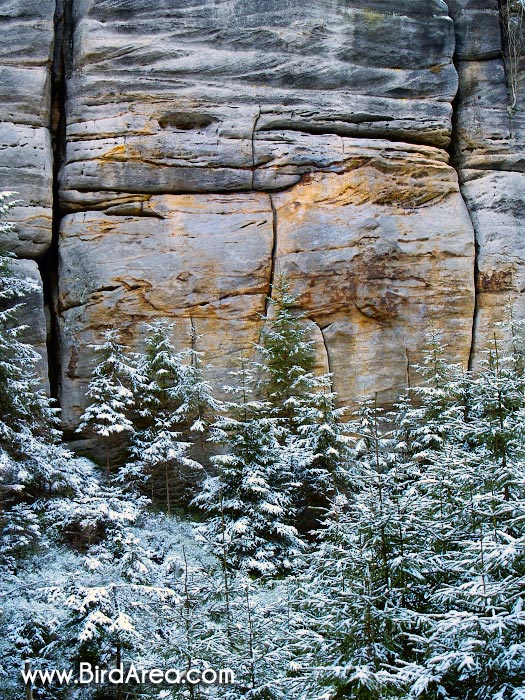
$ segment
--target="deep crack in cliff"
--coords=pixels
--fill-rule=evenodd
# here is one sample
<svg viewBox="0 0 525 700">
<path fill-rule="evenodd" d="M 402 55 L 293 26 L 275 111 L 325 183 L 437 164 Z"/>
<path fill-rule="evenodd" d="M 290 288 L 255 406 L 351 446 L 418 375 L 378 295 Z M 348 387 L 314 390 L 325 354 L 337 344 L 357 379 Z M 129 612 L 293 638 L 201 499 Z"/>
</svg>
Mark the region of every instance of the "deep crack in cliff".
<svg viewBox="0 0 525 700">
<path fill-rule="evenodd" d="M 48 310 L 48 329 L 47 340 L 48 370 L 51 395 L 58 403 L 61 371 L 60 362 L 60 342 L 58 312 L 58 278 L 59 258 L 58 243 L 62 216 L 59 199 L 59 172 L 65 158 L 66 142 L 66 124 L 65 107 L 67 95 L 67 57 L 71 35 L 71 22 L 72 0 L 57 0 L 54 19 L 54 43 L 51 76 L 51 104 L 50 127 L 53 162 L 52 238 L 50 247 L 38 261 L 44 292 L 44 301 Z"/>
<path fill-rule="evenodd" d="M 271 194 L 269 194 L 269 200 L 272 212 L 272 242 L 270 268 L 268 292 L 265 303 L 265 316 L 268 316 L 269 299 L 272 295 L 274 286 L 276 271 L 276 259 L 278 243 L 278 217 L 276 208 Z"/>
<path fill-rule="evenodd" d="M 471 221 L 474 235 L 474 256 L 472 268 L 474 295 L 470 343 L 470 349 L 467 364 L 467 369 L 471 371 L 474 361 L 474 356 L 476 345 L 476 337 L 478 310 L 478 283 L 479 267 L 478 263 L 479 251 L 479 244 L 477 239 L 475 226 L 465 197 L 462 188 L 459 164 L 459 140 L 458 117 L 458 107 L 460 87 L 460 72 L 458 68 L 459 59 L 457 53 L 457 39 L 454 55 L 454 64 L 458 77 L 458 88 L 456 96 L 452 102 L 451 131 L 451 141 L 448 150 L 450 158 L 450 164 L 456 171 L 458 177 L 459 189 L 462 198 Z M 410 385 L 410 369 L 408 365 L 407 372 L 408 382 Z M 454 18 L 451 18 L 455 24 Z"/>
</svg>

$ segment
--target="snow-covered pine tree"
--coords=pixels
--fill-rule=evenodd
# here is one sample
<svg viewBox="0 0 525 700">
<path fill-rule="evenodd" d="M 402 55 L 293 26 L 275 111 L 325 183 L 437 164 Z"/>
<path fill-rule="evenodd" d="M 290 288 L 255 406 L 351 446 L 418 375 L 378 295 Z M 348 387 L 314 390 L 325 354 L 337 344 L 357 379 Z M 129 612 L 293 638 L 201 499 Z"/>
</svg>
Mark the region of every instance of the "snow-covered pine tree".
<svg viewBox="0 0 525 700">
<path fill-rule="evenodd" d="M 296 658 L 295 663 L 297 677 L 291 681 L 296 697 L 302 700 L 315 700 L 353 698 L 361 700 L 379 700 L 396 696 L 397 682 L 393 670 L 398 664 L 402 651 L 401 626 L 403 622 L 403 613 L 384 562 L 385 542 L 371 530 L 378 523 L 377 502 L 372 504 L 369 497 L 375 492 L 368 488 L 354 509 L 345 496 L 337 496 L 320 535 L 320 546 L 311 556 L 310 566 L 301 578 L 296 604 L 298 617 L 303 625 L 295 639 Z"/>
<path fill-rule="evenodd" d="M 185 360 L 185 370 L 181 387 L 181 402 L 177 412 L 177 418 L 183 435 L 187 436 L 193 444 L 192 455 L 200 461 L 207 462 L 207 444 L 211 429 L 222 409 L 222 404 L 214 397 L 211 383 L 204 378 L 205 367 L 203 364 L 202 353 L 194 349 L 197 338 L 193 329 L 192 332 L 192 347 L 182 353 Z"/>
<path fill-rule="evenodd" d="M 82 415 L 77 432 L 85 431 L 97 436 L 104 448 L 106 460 L 106 480 L 110 481 L 112 468 L 112 453 L 116 450 L 121 450 L 126 447 L 134 428 L 131 418 L 134 405 L 134 390 L 140 383 L 140 375 L 132 359 L 126 355 L 126 347 L 121 344 L 118 331 L 110 329 L 105 331 L 102 342 L 92 346 L 97 362 L 88 385 L 87 394 L 90 402 Z"/>
<path fill-rule="evenodd" d="M 14 273 L 13 265 L 14 255 L 0 249 L 0 438 L 6 446 L 10 444 L 15 447 L 18 439 L 12 436 L 23 431 L 35 436 L 40 436 L 54 440 L 58 437 L 57 426 L 57 411 L 51 407 L 51 402 L 43 390 L 40 378 L 36 375 L 35 367 L 40 358 L 37 352 L 29 345 L 18 340 L 25 329 L 18 321 L 19 311 L 28 295 L 35 290 L 35 282 L 27 278 L 21 278 Z M 13 193 L 3 191 L 0 195 L 0 217 L 4 216 L 17 202 L 12 199 Z M 0 221 L 0 235 L 14 227 L 10 222 Z"/>
<path fill-rule="evenodd" d="M 454 432 L 456 417 L 460 420 L 468 409 L 468 381 L 465 373 L 459 364 L 449 360 L 447 348 L 442 341 L 442 334 L 432 325 L 427 334 L 427 341 L 422 363 L 412 367 L 421 379 L 421 383 L 408 389 L 407 396 L 403 397 L 397 408 L 396 421 L 401 429 L 397 434 L 399 451 L 403 448 L 408 456 L 419 462 L 424 462 L 426 451 L 441 448 L 450 432 Z"/>
<path fill-rule="evenodd" d="M 70 453 L 59 444 L 58 413 L 42 386 L 42 381 L 36 370 L 40 357 L 33 348 L 19 339 L 24 330 L 18 319 L 20 309 L 35 286 L 34 282 L 14 274 L 13 256 L 2 250 L 0 254 L 0 504 L 5 560 L 14 565 L 13 555 L 29 551 L 40 538 L 39 530 L 33 506 L 40 497 L 70 493 L 78 487 L 81 480 L 78 467 Z M 15 203 L 11 192 L 0 193 L 0 216 L 5 216 Z M 10 230 L 13 224 L 0 221 L 0 234 Z M 18 548 L 13 540 L 16 532 L 18 539 Z"/>
<path fill-rule="evenodd" d="M 242 359 L 239 371 L 232 373 L 237 385 L 226 389 L 236 399 L 225 404 L 228 415 L 217 420 L 213 440 L 226 449 L 226 453 L 213 457 L 212 461 L 218 473 L 205 479 L 201 492 L 193 501 L 207 514 L 207 520 L 199 530 L 201 535 L 229 570 L 239 568 L 248 573 L 260 576 L 270 576 L 289 571 L 294 567 L 294 560 L 304 546 L 292 524 L 293 512 L 290 495 L 292 475 L 283 471 L 278 421 L 270 416 L 267 403 L 253 399 L 254 379 L 248 362 Z"/>
<path fill-rule="evenodd" d="M 66 586 L 51 592 L 58 605 L 62 604 L 69 611 L 68 636 L 61 641 L 71 662 L 87 661 L 100 666 L 112 668 L 133 663 L 140 667 L 156 660 L 154 654 L 163 643 L 164 638 L 163 629 L 166 617 L 179 600 L 176 591 L 159 583 L 158 564 L 153 560 L 154 554 L 146 550 L 136 535 L 124 530 L 121 537 L 102 543 L 90 551 L 84 562 L 86 569 L 82 577 Z M 114 689 L 116 700 L 123 700 L 131 689 L 123 685 L 117 685 Z"/>
<path fill-rule="evenodd" d="M 277 418 L 282 429 L 283 462 L 294 469 L 295 486 L 292 495 L 297 512 L 300 531 L 306 533 L 317 527 L 321 516 L 340 483 L 341 469 L 346 457 L 344 416 L 347 410 L 335 407 L 336 396 L 331 387 L 331 376 L 327 374 L 318 376 L 314 374 L 315 350 L 305 314 L 297 309 L 297 299 L 285 277 L 279 276 L 274 285 L 273 295 L 269 300 L 269 314 L 257 349 L 260 360 L 257 364 L 259 375 L 259 388 L 267 402 L 270 416 Z"/>
<path fill-rule="evenodd" d="M 100 484 L 97 466 L 86 459 L 81 458 L 73 461 L 81 472 L 80 484 L 74 493 L 67 494 L 62 497 L 56 497 L 45 504 L 45 511 L 41 517 L 41 521 L 46 532 L 52 540 L 80 552 L 85 552 L 105 539 L 117 538 L 121 530 L 136 521 L 145 506 L 146 499 L 124 493 L 115 485 Z"/>
<path fill-rule="evenodd" d="M 407 476 L 406 467 L 396 456 L 396 444 L 391 427 L 375 400 L 362 400 L 355 419 L 349 424 L 357 440 L 347 464 L 347 493 L 337 495 L 318 535 L 318 548 L 309 556 L 309 566 L 301 576 L 297 613 L 305 628 L 295 641 L 297 652 L 297 678 L 291 682 L 300 700 L 328 698 L 339 699 L 350 697 L 369 700 L 403 696 L 409 684 L 399 672 L 413 657 L 413 613 L 427 596 L 424 577 L 428 568 L 428 543 L 420 528 L 418 494 Z"/>
<path fill-rule="evenodd" d="M 193 529 L 189 523 L 156 512 L 143 519 L 138 535 L 153 553 L 157 565 L 158 585 L 167 586 L 175 591 L 176 595 L 162 611 L 162 620 L 153 637 L 155 641 L 150 648 L 149 663 L 151 667 L 186 669 L 223 668 L 233 668 L 230 642 L 228 636 L 228 621 L 224 613 L 221 588 L 222 576 L 219 572 L 215 558 L 195 541 Z M 184 690 L 175 685 L 168 696 L 163 689 L 165 699 L 183 697 L 197 699 L 222 697 L 220 686 L 203 689 L 197 686 Z M 226 698 L 229 687 L 224 687 Z"/>
<path fill-rule="evenodd" d="M 181 433 L 172 429 L 172 419 L 163 415 L 157 415 L 151 428 L 139 431 L 134 437 L 130 453 L 130 460 L 119 473 L 119 479 L 128 483 L 131 480 L 142 487 L 149 481 L 152 501 L 157 503 L 161 498 L 168 514 L 172 514 L 174 508 L 183 506 L 187 501 L 188 482 L 202 472 L 202 466 L 187 455 L 191 443 L 181 441 Z"/>
<path fill-rule="evenodd" d="M 286 419 L 290 426 L 296 426 L 298 418 L 297 413 L 302 398 L 311 393 L 315 363 L 315 352 L 305 314 L 297 309 L 297 297 L 291 292 L 290 285 L 281 275 L 274 284 L 273 296 L 268 298 L 269 312 L 261 338 L 260 344 L 256 346 L 260 359 L 259 367 L 260 377 L 259 385 L 265 398 L 272 407 L 273 414 L 281 419 Z"/>
<path fill-rule="evenodd" d="M 480 362 L 478 371 L 471 381 L 471 390 L 472 418 L 465 427 L 466 437 L 472 445 L 484 445 L 495 462 L 499 463 L 503 475 L 507 462 L 517 450 L 519 455 L 525 436 L 525 427 L 523 423 L 525 407 L 525 374 L 523 369 L 520 345 L 520 338 L 515 335 L 515 323 L 513 328 L 510 347 L 497 338 L 494 332 L 492 347 L 486 351 L 485 356 Z"/>
<path fill-rule="evenodd" d="M 163 502 L 169 515 L 177 507 L 185 506 L 188 501 L 188 489 L 195 485 L 202 473 L 202 465 L 188 456 L 191 444 L 184 440 L 182 430 L 186 427 L 193 384 L 188 380 L 189 368 L 184 362 L 185 354 L 176 351 L 170 339 L 174 326 L 165 321 L 158 321 L 146 326 L 145 353 L 138 356 L 139 373 L 141 377 L 140 396 L 136 398 L 136 422 L 139 427 L 132 439 L 129 461 L 119 471 L 119 480 L 137 487 L 144 493 L 149 493 L 154 503 Z"/>
<path fill-rule="evenodd" d="M 181 354 L 176 351 L 170 337 L 174 330 L 174 324 L 164 320 L 159 320 L 145 326 L 144 353 L 136 355 L 142 379 L 141 400 L 137 407 L 137 412 L 145 421 L 146 425 L 151 424 L 153 417 L 159 408 L 167 412 L 175 412 L 180 404 L 180 395 L 185 369 Z"/>
<path fill-rule="evenodd" d="M 67 530 L 82 517 L 83 527 L 104 525 L 105 539 L 99 539 L 82 553 L 50 543 L 45 551 L 21 561 L 16 574 L 10 572 L 0 578 L 0 673 L 3 697 L 10 700 L 19 700 L 23 689 L 20 684 L 20 671 L 25 659 L 31 659 L 32 668 L 74 668 L 76 661 L 84 660 L 112 667 L 119 656 L 124 664 L 134 663 L 139 668 L 186 668 L 191 647 L 191 666 L 198 668 L 229 666 L 218 662 L 231 658 L 225 644 L 224 621 L 217 614 L 218 606 L 215 597 L 218 586 L 214 559 L 195 543 L 190 525 L 160 513 L 143 513 L 128 499 L 127 504 L 114 489 L 104 487 L 82 500 L 71 501 L 70 514 L 62 525 Z M 86 686 L 74 695 L 81 700 L 117 700 L 119 691 L 122 697 L 151 699 L 189 697 L 177 685 L 166 696 L 167 688 L 144 685 L 132 688 Z M 35 700 L 70 700 L 72 687 L 55 685 L 44 690 L 34 689 Z M 63 514 L 65 506 L 54 499 L 44 522 L 47 531 L 59 511 Z M 62 535 L 58 521 L 49 536 Z M 196 688 L 190 697 L 201 698 L 205 694 Z M 217 697 L 212 689 L 208 697 Z"/>
<path fill-rule="evenodd" d="M 261 580 L 252 581 L 248 576 L 236 576 L 235 585 L 236 596 L 233 602 L 233 616 L 236 623 L 235 634 L 230 655 L 224 659 L 228 666 L 236 669 L 236 682 L 234 686 L 222 689 L 221 696 L 231 700 L 291 700 L 297 696 L 290 693 L 291 687 L 285 682 L 293 657 L 293 643 L 295 630 L 290 619 L 292 615 L 287 594 L 287 586 L 291 579 L 277 582 Z"/>
<path fill-rule="evenodd" d="M 22 697 L 26 697 L 20 676 L 25 660 L 30 660 L 32 669 L 63 668 L 68 661 L 58 652 L 57 640 L 62 636 L 66 637 L 64 626 L 67 620 L 67 612 L 48 598 L 47 589 L 50 585 L 60 586 L 66 578 L 74 576 L 81 564 L 79 555 L 58 549 L 41 550 L 36 555 L 19 558 L 16 573 L 3 571 L 0 580 L 0 676 L 2 687 L 2 698 L 6 700 L 18 700 Z M 34 700 L 66 700 L 68 689 L 63 685 L 53 684 L 48 687 L 33 690 Z"/>
<path fill-rule="evenodd" d="M 523 366 L 520 356 L 521 339 L 511 339 L 509 353 L 496 341 L 474 373 L 461 372 L 455 364 L 446 360 L 446 350 L 435 338 L 420 369 L 433 379 L 424 388 L 412 390 L 391 420 L 401 426 L 394 435 L 397 484 L 391 499 L 402 516 L 398 540 L 405 555 L 392 559 L 396 567 L 410 555 L 416 577 L 407 569 L 402 600 L 410 622 L 399 629 L 399 639 L 405 642 L 389 686 L 401 688 L 410 697 L 480 700 L 487 697 L 518 698 L 522 687 L 523 667 L 519 652 L 523 630 L 520 589 L 523 585 L 523 526 L 517 513 L 523 512 L 524 485 L 523 472 Z M 409 496 L 416 507 L 406 507 Z"/>
<path fill-rule="evenodd" d="M 525 579 L 525 528 L 522 521 L 525 504 L 525 463 L 523 369 L 515 354 L 516 342 L 507 353 L 501 341 L 495 339 L 477 371 L 468 377 L 470 405 L 462 425 L 455 419 L 442 452 L 431 455 L 420 491 L 429 483 L 429 475 L 435 474 L 446 481 L 438 489 L 449 495 L 427 490 L 424 508 L 441 556 L 441 576 L 428 583 L 433 615 L 422 618 L 419 654 L 420 664 L 405 668 L 414 696 L 478 700 L 493 696 L 503 700 L 520 697 L 524 690 L 525 664 L 523 660 L 523 634 L 525 630 L 525 617 L 522 610 Z M 439 523 L 444 507 L 451 507 L 447 526 L 449 535 L 445 543 Z"/>
<path fill-rule="evenodd" d="M 316 390 L 312 392 L 302 404 L 298 411 L 300 421 L 297 437 L 293 436 L 290 441 L 295 445 L 299 462 L 297 472 L 300 476 L 299 494 L 298 501 L 302 506 L 297 517 L 299 531 L 307 533 L 318 529 L 331 502 L 338 492 L 347 492 L 351 486 L 347 483 L 348 471 L 348 464 L 352 454 L 351 449 L 355 441 L 350 435 L 350 428 L 345 418 L 348 413 L 348 407 L 336 407 L 336 393 L 332 390 L 330 374 L 316 378 Z"/>
</svg>

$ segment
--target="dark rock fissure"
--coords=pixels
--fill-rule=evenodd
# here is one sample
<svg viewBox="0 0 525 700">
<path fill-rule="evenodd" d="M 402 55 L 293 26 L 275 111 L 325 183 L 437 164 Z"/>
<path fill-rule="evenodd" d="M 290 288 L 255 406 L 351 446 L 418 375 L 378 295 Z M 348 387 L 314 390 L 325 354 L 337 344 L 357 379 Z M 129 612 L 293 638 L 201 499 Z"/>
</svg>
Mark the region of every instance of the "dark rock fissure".
<svg viewBox="0 0 525 700">
<path fill-rule="evenodd" d="M 323 330 L 319 324 L 315 324 L 318 326 L 322 340 L 323 341 L 326 358 L 328 372 L 331 378 L 330 383 L 330 388 L 333 393 L 334 390 L 333 373 L 331 365 L 329 349 L 326 340 Z"/>
<path fill-rule="evenodd" d="M 269 281 L 269 287 L 265 305 L 265 316 L 268 316 L 269 300 L 273 294 L 274 280 L 276 272 L 276 257 L 278 241 L 277 237 L 278 235 L 278 221 L 276 208 L 271 195 L 269 195 L 269 199 L 272 212 L 272 228 L 273 234 L 271 255 L 271 259 Z"/>
<path fill-rule="evenodd" d="M 461 177 L 459 165 L 459 156 L 460 150 L 459 141 L 458 118 L 459 84 L 458 85 L 458 91 L 452 103 L 451 132 L 451 141 L 448 150 L 450 158 L 450 165 L 457 171 L 460 192 L 472 223 L 474 234 L 474 256 L 472 272 L 474 285 L 474 305 L 472 317 L 472 321 L 470 341 L 470 350 L 468 360 L 467 369 L 471 370 L 473 366 L 476 343 L 476 338 L 478 307 L 478 282 L 479 268 L 478 264 L 479 246 L 476 231 L 468 205 L 461 186 Z M 456 50 L 453 58 L 454 64 L 459 77 L 458 63 L 459 61 Z M 407 370 L 408 384 L 410 387 L 410 368 L 408 365 Z"/>
<path fill-rule="evenodd" d="M 254 184 L 256 165 L 256 161 L 255 144 L 257 127 L 261 116 L 261 109 L 260 106 L 254 121 L 251 138 L 252 161 L 251 186 L 251 190 L 254 190 Z"/>
<path fill-rule="evenodd" d="M 51 110 L 50 129 L 52 145 L 53 165 L 52 241 L 50 247 L 38 262 L 44 290 L 44 301 L 49 311 L 49 325 L 47 339 L 49 381 L 51 396 L 58 402 L 60 378 L 60 354 L 57 301 L 58 281 L 58 244 L 61 216 L 59 200 L 59 172 L 65 157 L 66 139 L 65 107 L 67 86 L 66 81 L 66 54 L 70 39 L 71 0 L 56 0 L 54 23 L 54 47 L 51 80 Z"/>
<path fill-rule="evenodd" d="M 191 329 L 191 349 L 194 353 L 198 351 L 197 344 L 197 340 L 198 338 L 195 323 L 195 321 L 191 313 L 189 317 Z"/>
<path fill-rule="evenodd" d="M 478 290 L 479 268 L 478 262 L 479 256 L 479 245 L 475 229 L 475 245 L 474 268 L 475 294 L 474 301 L 474 307 L 472 323 L 471 342 L 470 352 L 468 362 L 468 370 L 473 370 L 474 358 L 476 346 L 476 337 L 478 314 Z"/>
</svg>

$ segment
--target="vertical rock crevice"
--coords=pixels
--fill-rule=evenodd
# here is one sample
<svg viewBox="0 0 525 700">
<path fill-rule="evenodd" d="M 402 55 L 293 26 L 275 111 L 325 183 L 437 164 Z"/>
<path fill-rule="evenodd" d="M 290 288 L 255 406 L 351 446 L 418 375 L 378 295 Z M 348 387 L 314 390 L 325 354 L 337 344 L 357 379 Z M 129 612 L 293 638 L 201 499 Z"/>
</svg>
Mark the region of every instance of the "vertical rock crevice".
<svg viewBox="0 0 525 700">
<path fill-rule="evenodd" d="M 193 353 L 198 352 L 197 343 L 198 336 L 197 334 L 195 322 L 194 318 L 190 313 L 189 317 L 191 332 L 190 330 L 191 335 L 190 340 L 190 346 Z"/>
<path fill-rule="evenodd" d="M 38 262 L 43 284 L 45 305 L 48 310 L 48 334 L 47 341 L 49 382 L 51 396 L 58 402 L 60 378 L 60 345 L 58 323 L 58 244 L 61 220 L 61 213 L 59 199 L 59 172 L 65 157 L 66 141 L 66 125 L 65 108 L 67 96 L 66 74 L 71 36 L 71 9 L 72 0 L 56 0 L 54 23 L 54 46 L 51 73 L 51 111 L 49 129 L 50 129 L 53 160 L 53 183 L 52 236 L 51 245 Z"/>
<path fill-rule="evenodd" d="M 475 237 L 474 240 L 475 251 L 474 258 L 474 268 L 473 272 L 474 276 L 474 288 L 475 292 L 474 301 L 474 306 L 472 322 L 471 339 L 471 343 L 467 369 L 472 370 L 474 365 L 476 348 L 476 340 L 479 304 L 478 288 L 479 272 L 479 266 L 478 262 L 479 258 L 479 243 L 477 239 L 476 230 L 473 223 Z"/>
<path fill-rule="evenodd" d="M 254 191 L 255 177 L 255 173 L 257 165 L 256 157 L 255 146 L 257 127 L 259 121 L 261 116 L 261 108 L 260 105 L 254 120 L 251 137 L 251 149 L 252 161 L 250 190 Z"/>
<path fill-rule="evenodd" d="M 458 78 L 458 87 L 457 92 L 452 102 L 451 133 L 450 145 L 448 151 L 450 158 L 450 164 L 457 172 L 460 193 L 471 222 L 474 235 L 474 256 L 472 268 L 472 275 L 474 291 L 474 302 L 472 318 L 470 341 L 470 349 L 467 364 L 467 369 L 471 370 L 473 366 L 476 343 L 476 335 L 478 311 L 478 289 L 479 267 L 478 263 L 479 255 L 479 244 L 477 239 L 476 230 L 468 204 L 462 188 L 462 179 L 459 165 L 460 163 L 460 140 L 458 122 L 458 106 L 460 98 L 460 87 L 461 73 L 458 67 L 459 59 L 458 52 L 457 37 L 453 60 Z M 407 372 L 408 383 L 410 386 L 410 370 L 408 365 Z M 456 23 L 455 19 L 450 12 L 452 21 Z"/>
<path fill-rule="evenodd" d="M 269 299 L 272 295 L 274 286 L 276 271 L 276 260 L 278 241 L 278 217 L 276 208 L 272 196 L 268 195 L 272 213 L 272 230 L 273 234 L 270 265 L 269 284 L 268 293 L 266 297 L 265 308 L 264 313 L 266 317 L 268 315 Z"/>
<path fill-rule="evenodd" d="M 406 367 L 406 383 L 407 389 L 411 389 L 412 387 L 411 374 L 411 365 L 410 354 L 408 349 L 405 344 Z"/>
<path fill-rule="evenodd" d="M 451 160 L 451 164 L 457 172 L 459 185 L 459 190 L 471 222 L 474 236 L 474 255 L 472 267 L 472 274 L 474 293 L 474 300 L 471 329 L 470 342 L 470 349 L 467 364 L 467 370 L 473 369 L 476 346 L 476 336 L 479 306 L 478 290 L 479 286 L 479 242 L 477 236 L 476 227 L 469 208 L 467 199 L 463 191 L 462 184 L 462 179 L 459 164 L 459 137 L 457 108 L 459 97 L 457 94 L 452 104 L 452 118 L 451 141 L 449 152 Z"/>
<path fill-rule="evenodd" d="M 333 370 L 331 363 L 330 354 L 328 345 L 327 340 L 324 334 L 323 328 L 318 324 L 317 324 L 320 332 L 320 336 L 323 342 L 326 359 L 326 363 L 328 371 L 331 377 L 330 386 L 332 392 L 334 391 Z"/>
<path fill-rule="evenodd" d="M 472 222 L 475 236 L 475 257 L 473 263 L 475 286 L 475 302 L 472 326 L 469 368 L 474 368 L 478 351 L 489 342 L 492 335 L 491 326 L 502 319 L 503 300 L 510 295 L 522 310 L 521 282 L 524 255 L 520 233 L 520 225 L 523 202 L 523 104 L 519 84 L 523 79 L 525 36 L 525 9 L 519 0 L 484 0 L 474 5 L 463 0 L 448 0 L 455 24 L 457 44 L 454 59 L 459 78 L 459 95 L 453 104 L 454 112 L 451 153 L 452 163 L 458 173 L 461 192 Z"/>
</svg>

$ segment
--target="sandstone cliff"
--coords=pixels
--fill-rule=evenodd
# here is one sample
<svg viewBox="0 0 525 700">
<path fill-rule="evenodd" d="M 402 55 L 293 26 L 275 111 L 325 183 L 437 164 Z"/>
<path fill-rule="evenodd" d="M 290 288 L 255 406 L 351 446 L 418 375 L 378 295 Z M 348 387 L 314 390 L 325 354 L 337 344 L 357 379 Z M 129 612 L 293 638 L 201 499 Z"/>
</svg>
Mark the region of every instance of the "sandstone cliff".
<svg viewBox="0 0 525 700">
<path fill-rule="evenodd" d="M 68 429 L 76 425 L 93 356 L 89 348 L 107 325 L 117 325 L 131 344 L 139 343 L 140 322 L 161 316 L 178 319 L 179 343 L 188 343 L 193 328 L 219 383 L 238 352 L 249 350 L 260 332 L 266 299 L 276 273 L 286 274 L 308 315 L 318 343 L 320 363 L 333 371 L 335 387 L 344 401 L 376 391 L 384 402 L 394 399 L 410 379 L 410 364 L 418 362 L 429 322 L 442 329 L 453 355 L 465 365 L 474 363 L 510 296 L 525 318 L 525 245 L 519 236 L 525 207 L 525 109 L 524 71 L 505 63 L 506 39 L 499 0 L 394 0 L 166 0 L 56 0 L 4 0 L 0 9 L 4 38 L 0 52 L 0 165 L 4 189 L 18 190 L 25 204 L 15 211 L 19 235 L 6 243 L 22 257 L 39 261 L 49 308 L 49 365 Z M 32 308 L 36 341 L 43 344 L 42 298 Z"/>
</svg>

